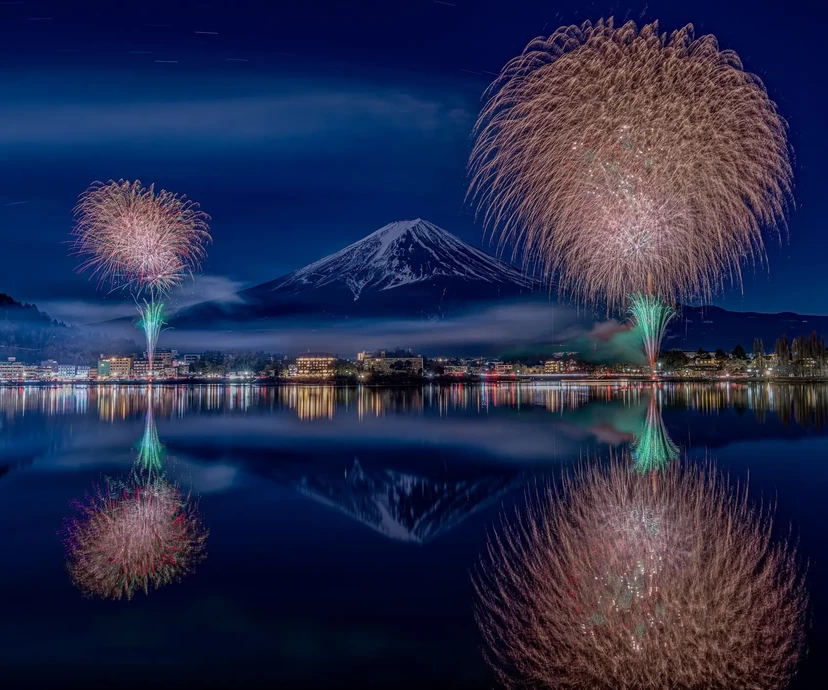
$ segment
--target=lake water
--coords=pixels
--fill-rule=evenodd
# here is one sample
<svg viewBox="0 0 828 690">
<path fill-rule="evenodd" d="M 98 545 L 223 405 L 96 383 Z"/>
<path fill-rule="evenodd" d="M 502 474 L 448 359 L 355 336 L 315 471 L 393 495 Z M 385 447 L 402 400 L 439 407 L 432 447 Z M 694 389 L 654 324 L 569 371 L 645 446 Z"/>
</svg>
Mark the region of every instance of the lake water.
<svg viewBox="0 0 828 690">
<path fill-rule="evenodd" d="M 666 462 L 696 462 L 710 456 L 732 479 L 748 479 L 752 497 L 776 501 L 776 525 L 792 526 L 808 568 L 809 611 L 808 654 L 800 666 L 793 687 L 818 687 L 828 668 L 823 652 L 828 638 L 826 526 L 828 519 L 828 387 L 821 386 L 526 383 L 472 386 L 375 388 L 217 386 L 0 387 L 0 592 L 0 667 L 6 680 L 19 677 L 33 686 L 76 686 L 80 683 L 222 685 L 241 687 L 266 681 L 289 687 L 487 688 L 494 684 L 481 653 L 470 574 L 501 511 L 523 503 L 523 488 L 539 477 L 557 476 L 569 465 L 630 447 L 655 409 L 667 436 L 684 457 Z M 103 486 L 130 478 L 139 454 L 185 491 L 208 533 L 202 559 L 187 576 L 120 600 L 104 599 L 76 586 L 67 568 L 67 519 L 78 514 L 74 504 Z"/>
</svg>

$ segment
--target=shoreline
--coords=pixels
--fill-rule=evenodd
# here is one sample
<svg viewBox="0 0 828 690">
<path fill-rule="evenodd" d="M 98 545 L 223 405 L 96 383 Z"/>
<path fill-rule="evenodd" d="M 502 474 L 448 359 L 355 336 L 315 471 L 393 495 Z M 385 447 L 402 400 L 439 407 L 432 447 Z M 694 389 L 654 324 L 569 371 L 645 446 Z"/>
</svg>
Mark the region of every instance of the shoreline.
<svg viewBox="0 0 828 690">
<path fill-rule="evenodd" d="M 421 387 L 431 385 L 480 385 L 526 383 L 567 383 L 583 385 L 604 385 L 618 383 L 652 385 L 668 383 L 745 384 L 828 384 L 828 377 L 730 378 L 686 377 L 605 377 L 551 376 L 534 375 L 530 376 L 486 377 L 442 377 L 400 380 L 392 379 L 366 382 L 330 379 L 244 379 L 222 378 L 138 380 L 133 379 L 98 381 L 10 381 L 6 380 L 0 381 L 0 388 L 77 386 L 88 387 L 126 386 L 131 387 L 158 386 L 258 386 L 263 387 L 320 386 L 346 388 L 369 387 Z"/>
</svg>

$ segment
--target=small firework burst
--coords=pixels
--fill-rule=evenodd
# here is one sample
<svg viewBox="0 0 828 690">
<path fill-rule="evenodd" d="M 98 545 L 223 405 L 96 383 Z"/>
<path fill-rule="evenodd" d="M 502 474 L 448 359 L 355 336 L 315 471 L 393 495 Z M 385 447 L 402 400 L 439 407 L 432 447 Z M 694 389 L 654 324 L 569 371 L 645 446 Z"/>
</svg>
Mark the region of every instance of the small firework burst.
<svg viewBox="0 0 828 690">
<path fill-rule="evenodd" d="M 583 467 L 556 492 L 551 489 L 531 494 L 527 511 L 516 522 L 505 518 L 490 539 L 486 559 L 474 577 L 477 600 L 476 616 L 486 644 L 487 659 L 505 687 L 616 690 L 679 688 L 779 689 L 788 686 L 803 651 L 807 598 L 803 575 L 792 544 L 772 541 L 772 520 L 769 512 L 754 513 L 745 490 L 732 487 L 709 466 L 671 464 L 654 484 L 616 459 L 607 466 Z"/>
<path fill-rule="evenodd" d="M 84 259 L 79 270 L 90 270 L 100 281 L 116 287 L 126 286 L 135 294 L 149 293 L 152 297 L 165 294 L 199 266 L 205 254 L 205 245 L 210 239 L 207 214 L 200 211 L 198 204 L 165 190 L 155 191 L 154 184 L 145 189 L 139 181 L 121 181 L 95 182 L 81 196 L 75 210 L 74 251 Z"/>
<path fill-rule="evenodd" d="M 196 508 L 177 486 L 162 478 L 151 478 L 145 482 L 137 481 L 137 474 L 130 483 L 121 485 L 106 481 L 105 486 L 75 505 L 79 514 L 65 523 L 68 570 L 75 585 L 89 596 L 110 599 L 131 599 L 138 589 L 148 593 L 151 587 L 156 589 L 187 576 L 204 556 L 205 543 L 208 533 L 201 524 Z"/>
</svg>

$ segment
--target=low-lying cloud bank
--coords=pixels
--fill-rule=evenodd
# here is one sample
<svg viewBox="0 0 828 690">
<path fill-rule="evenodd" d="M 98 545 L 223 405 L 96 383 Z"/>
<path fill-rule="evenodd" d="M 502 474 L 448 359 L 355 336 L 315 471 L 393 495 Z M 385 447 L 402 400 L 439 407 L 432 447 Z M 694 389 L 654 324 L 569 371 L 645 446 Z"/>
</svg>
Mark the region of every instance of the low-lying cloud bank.
<svg viewBox="0 0 828 690">
<path fill-rule="evenodd" d="M 162 345 L 183 351 L 224 350 L 261 350 L 294 354 L 310 351 L 324 351 L 347 357 L 364 350 L 410 348 L 429 356 L 444 354 L 497 355 L 536 357 L 563 351 L 572 352 L 589 361 L 643 361 L 637 333 L 630 325 L 613 320 L 598 321 L 592 316 L 568 307 L 550 303 L 494 303 L 456 316 L 437 319 L 358 319 L 326 320 L 319 318 L 287 318 L 262 322 L 258 328 L 242 327 L 230 330 L 169 329 L 162 334 Z M 134 326 L 122 322 L 106 326 L 118 330 L 121 336 L 134 333 Z"/>
</svg>

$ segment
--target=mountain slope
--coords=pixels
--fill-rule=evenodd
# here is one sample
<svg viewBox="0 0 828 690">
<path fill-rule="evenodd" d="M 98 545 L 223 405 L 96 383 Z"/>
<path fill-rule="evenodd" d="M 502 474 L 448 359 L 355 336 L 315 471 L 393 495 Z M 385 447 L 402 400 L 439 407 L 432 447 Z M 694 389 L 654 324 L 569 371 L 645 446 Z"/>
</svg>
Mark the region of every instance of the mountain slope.
<svg viewBox="0 0 828 690">
<path fill-rule="evenodd" d="M 274 291 L 292 293 L 334 285 L 344 285 L 351 291 L 354 301 L 358 300 L 363 292 L 373 290 L 384 291 L 441 277 L 449 277 L 471 282 L 512 285 L 532 289 L 533 282 L 511 266 L 463 242 L 451 234 L 427 221 L 418 219 L 391 223 L 349 246 L 281 279 L 253 288 L 258 292 Z"/>
<path fill-rule="evenodd" d="M 461 481 L 442 481 L 393 470 L 366 471 L 356 459 L 344 479 L 311 475 L 304 476 L 295 488 L 300 493 L 318 502 L 340 511 L 376 531 L 392 539 L 423 544 L 431 541 L 459 524 L 472 515 L 494 504 L 522 480 L 513 477 L 497 475 Z"/>
<path fill-rule="evenodd" d="M 270 474 L 271 479 L 294 490 L 314 501 L 342 513 L 393 540 L 422 544 L 430 542 L 454 528 L 473 515 L 495 504 L 507 493 L 525 481 L 523 475 L 513 472 L 460 477 L 435 476 L 385 467 L 364 468 L 359 460 L 355 459 L 344 474 L 306 468 L 297 476 L 281 466 Z"/>
<path fill-rule="evenodd" d="M 462 304 L 508 298 L 532 292 L 537 283 L 517 269 L 463 242 L 450 233 L 425 220 L 417 219 L 391 223 L 344 249 L 285 276 L 237 293 L 240 299 L 230 304 L 208 303 L 191 308 L 177 317 L 176 326 L 225 320 L 239 322 L 296 314 L 314 314 L 334 317 L 396 315 L 432 317 L 444 315 L 447 310 Z"/>
</svg>

